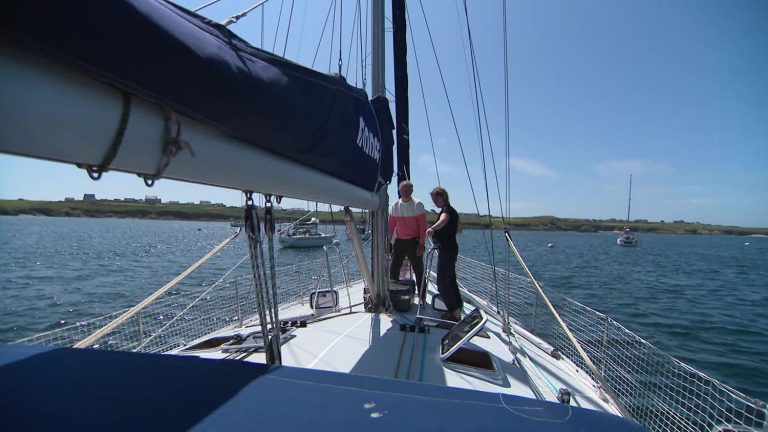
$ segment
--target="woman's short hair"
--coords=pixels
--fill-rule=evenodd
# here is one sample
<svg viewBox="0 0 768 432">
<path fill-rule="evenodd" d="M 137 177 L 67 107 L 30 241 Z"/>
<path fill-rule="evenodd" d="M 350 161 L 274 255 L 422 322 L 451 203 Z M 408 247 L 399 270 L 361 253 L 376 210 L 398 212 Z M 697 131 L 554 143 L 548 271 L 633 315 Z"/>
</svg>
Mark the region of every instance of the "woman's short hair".
<svg viewBox="0 0 768 432">
<path fill-rule="evenodd" d="M 400 187 L 407 186 L 412 190 L 413 190 L 413 183 L 409 180 L 405 180 L 401 182 L 400 182 L 398 186 L 398 190 Z"/>
<path fill-rule="evenodd" d="M 449 205 L 449 196 L 447 190 L 441 187 L 435 187 L 430 193 L 431 196 L 436 196 L 442 198 L 445 203 Z"/>
</svg>

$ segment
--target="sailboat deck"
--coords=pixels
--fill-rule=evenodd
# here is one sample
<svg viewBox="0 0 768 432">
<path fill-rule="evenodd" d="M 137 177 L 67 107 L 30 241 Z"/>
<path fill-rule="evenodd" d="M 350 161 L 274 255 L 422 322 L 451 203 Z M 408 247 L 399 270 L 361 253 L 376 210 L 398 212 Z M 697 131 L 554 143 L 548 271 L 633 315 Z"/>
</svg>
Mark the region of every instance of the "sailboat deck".
<svg viewBox="0 0 768 432">
<path fill-rule="evenodd" d="M 401 331 L 401 324 L 415 324 L 419 307 L 414 303 L 409 313 L 373 314 L 364 311 L 362 304 L 353 304 L 356 299 L 362 299 L 362 281 L 350 287 L 350 297 L 353 303 L 350 308 L 345 290 L 340 290 L 340 306 L 335 312 L 312 317 L 308 303 L 296 304 L 281 311 L 281 320 L 307 319 L 307 326 L 294 329 L 282 346 L 282 363 L 287 366 L 365 375 L 496 393 L 522 396 L 556 401 L 558 388 L 567 387 L 572 393 L 571 405 L 614 413 L 614 409 L 598 397 L 596 388 L 587 375 L 579 371 L 567 360 L 554 358 L 529 341 L 519 337 L 521 355 L 516 356 L 509 350 L 501 323 L 490 317 L 483 331 L 465 344 L 465 348 L 488 352 L 493 362 L 495 371 L 443 362 L 439 355 L 441 340 L 448 330 L 428 325 L 428 332 Z M 236 358 L 247 362 L 265 363 L 264 351 L 227 352 L 223 350 L 214 349 L 191 353 L 176 351 L 175 354 L 193 355 L 205 358 Z M 259 327 L 252 324 L 246 327 L 219 332 L 200 339 L 192 344 L 218 336 L 257 331 Z M 422 315 L 435 314 L 428 305 Z M 471 304 L 464 307 L 471 311 Z"/>
</svg>

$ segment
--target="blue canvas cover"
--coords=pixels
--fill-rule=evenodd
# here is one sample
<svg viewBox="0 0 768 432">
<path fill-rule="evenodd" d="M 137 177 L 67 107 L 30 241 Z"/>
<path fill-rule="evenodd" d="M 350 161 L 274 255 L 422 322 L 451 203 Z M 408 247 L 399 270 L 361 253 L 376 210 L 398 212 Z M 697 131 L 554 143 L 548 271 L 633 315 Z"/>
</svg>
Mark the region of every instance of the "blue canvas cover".
<svg viewBox="0 0 768 432">
<path fill-rule="evenodd" d="M 513 396 L 373 377 L 287 367 L 278 367 L 233 360 L 211 360 L 189 357 L 77 349 L 53 349 L 34 346 L 0 345 L 0 410 L 5 430 L 170 430 L 351 431 L 528 431 L 532 432 L 583 431 L 639 432 L 646 430 L 637 424 L 613 415 L 567 405 Z"/>
<path fill-rule="evenodd" d="M 380 169 L 387 158 L 391 161 L 392 129 L 380 131 L 376 115 L 365 92 L 348 84 L 340 77 L 323 74 L 251 46 L 223 26 L 164 0 L 6 0 L 0 3 L 0 38 L 72 66 L 93 77 L 202 122 L 250 144 L 300 163 L 370 191 L 375 190 L 379 176 L 388 182 L 392 173 Z M 382 133 L 391 135 L 382 141 Z"/>
</svg>

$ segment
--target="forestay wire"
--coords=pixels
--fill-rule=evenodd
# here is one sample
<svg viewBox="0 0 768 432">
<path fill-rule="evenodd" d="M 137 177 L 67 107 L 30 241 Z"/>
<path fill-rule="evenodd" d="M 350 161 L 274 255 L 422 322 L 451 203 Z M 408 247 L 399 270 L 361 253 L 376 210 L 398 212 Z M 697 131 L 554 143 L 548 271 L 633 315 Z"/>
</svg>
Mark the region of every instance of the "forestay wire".
<svg viewBox="0 0 768 432">
<path fill-rule="evenodd" d="M 507 2 L 502 0 L 503 22 L 504 79 L 505 135 L 505 194 L 506 214 L 511 215 L 510 173 L 510 143 L 509 98 L 509 77 L 508 54 L 508 39 L 507 16 Z M 510 284 L 509 278 L 505 278 L 506 297 L 505 304 L 509 304 L 510 294 Z M 505 248 L 506 259 L 505 260 L 507 273 L 510 273 L 510 248 Z M 505 313 L 504 318 L 506 323 L 509 323 L 509 308 L 505 308 Z M 508 226 L 505 221 L 504 232 L 508 232 Z"/>
<path fill-rule="evenodd" d="M 355 10 L 353 14 L 353 19 L 351 35 L 350 34 L 349 42 L 347 60 L 346 70 L 344 75 L 347 76 L 349 75 L 349 71 L 353 50 L 357 54 L 358 50 L 352 48 L 357 38 L 359 33 L 356 32 L 358 21 L 360 5 L 360 1 L 357 0 L 355 4 Z M 356 84 L 357 82 L 357 74 L 355 77 Z"/>
<path fill-rule="evenodd" d="M 479 69 L 477 64 L 473 41 L 469 25 L 469 21 L 466 0 L 464 2 L 468 37 L 469 41 L 474 75 L 477 77 L 476 84 L 477 89 L 474 96 L 477 98 L 479 93 L 479 99 L 476 104 L 478 111 L 478 121 L 480 128 L 479 114 L 479 110 L 482 109 L 483 116 L 485 123 L 485 127 L 491 159 L 498 197 L 500 214 L 502 219 L 502 223 L 506 225 L 506 220 L 502 202 L 500 185 L 496 167 L 495 155 L 490 132 L 489 124 L 482 86 L 482 83 L 479 77 Z M 488 213 L 490 219 L 490 200 L 488 190 L 485 160 L 485 155 L 483 150 L 483 169 L 486 180 L 485 184 L 486 188 L 486 197 L 488 205 Z M 508 109 L 508 99 L 505 99 L 505 109 Z M 482 148 L 482 132 L 480 133 L 481 139 L 481 150 Z M 505 78 L 506 80 L 506 67 L 504 67 Z"/>
<path fill-rule="evenodd" d="M 489 224 L 491 233 L 490 238 L 490 257 L 492 265 L 494 292 L 495 291 L 496 312 L 499 312 L 498 297 L 498 291 L 495 255 L 495 243 L 493 237 L 493 223 L 490 206 L 490 198 L 488 186 L 488 180 L 486 164 L 485 149 L 482 131 L 481 108 L 484 116 L 488 142 L 492 157 L 492 162 L 494 166 L 494 173 L 496 172 L 495 165 L 495 158 L 493 158 L 493 150 L 486 111 L 484 101 L 482 97 L 482 88 L 479 82 L 479 69 L 477 63 L 471 29 L 469 23 L 469 14 L 466 0 L 464 0 L 464 10 L 472 64 L 473 80 L 475 90 L 475 98 L 481 97 L 476 103 L 477 109 L 477 115 L 478 127 L 480 131 L 479 141 L 485 190 Z M 498 176 L 496 176 L 497 189 L 498 191 Z M 504 220 L 503 208 L 502 210 L 502 220 Z M 499 193 L 500 207 L 501 205 L 501 198 Z"/>
<path fill-rule="evenodd" d="M 594 365 L 553 306 L 528 268 L 513 242 L 506 226 L 502 207 L 502 216 L 505 226 L 504 235 L 509 247 L 516 257 L 522 267 L 560 326 L 564 331 L 584 362 L 619 409 L 626 418 L 632 418 L 627 409 L 619 402 L 618 398 L 608 385 L 604 377 Z M 482 89 L 478 83 L 479 75 L 469 21 L 467 6 L 464 0 L 465 16 L 470 47 L 472 63 L 473 79 L 475 84 L 477 103 L 478 109 L 477 116 L 478 124 L 482 132 L 482 121 L 479 110 L 482 109 L 485 115 L 486 131 L 488 127 L 487 116 L 482 98 Z M 489 208 L 489 222 L 490 220 L 490 197 L 487 184 L 487 172 L 485 162 L 484 144 L 481 131 L 481 153 L 485 180 L 486 196 Z M 505 37 L 505 60 L 504 64 L 505 76 L 505 106 L 508 105 L 508 83 L 506 76 L 508 70 L 506 52 L 506 7 L 504 11 L 505 15 L 504 25 Z M 459 144 L 470 181 L 470 187 L 473 193 L 473 198 L 479 213 L 479 207 L 477 203 L 462 146 L 459 137 Z M 496 286 L 497 278 L 495 272 L 495 256 L 491 255 L 492 267 L 494 274 L 494 287 L 496 291 L 496 308 L 498 312 L 498 290 Z M 440 66 L 438 61 L 438 68 L 447 98 L 447 91 Z M 449 107 L 456 132 L 458 137 L 457 127 L 449 99 Z M 504 129 L 508 130 L 505 134 L 507 149 L 507 155 L 509 143 L 508 122 Z M 436 58 L 436 52 L 429 28 L 427 23 L 427 28 Z M 505 120 L 509 118 L 508 107 L 505 107 Z M 500 186 L 496 174 L 497 189 L 500 197 Z M 422 6 L 422 11 L 426 23 L 426 15 Z M 494 173 L 496 172 L 494 160 Z M 493 147 L 489 141 L 489 147 Z M 493 237 L 491 243 L 493 249 Z M 506 181 L 509 182 L 509 175 Z M 490 141 L 490 133 L 488 135 Z"/>
<path fill-rule="evenodd" d="M 278 18 L 275 32 L 273 40 L 273 44 L 271 50 L 274 54 L 279 33 L 281 21 L 282 21 L 282 16 L 284 4 L 284 0 L 281 0 L 280 8 L 278 14 Z"/>
<path fill-rule="evenodd" d="M 321 47 L 322 41 L 325 35 L 325 29 L 326 31 L 328 21 L 330 17 L 331 12 L 335 3 L 334 1 L 331 1 L 323 26 L 316 50 L 311 65 L 313 69 Z"/>
<path fill-rule="evenodd" d="M 478 217 L 480 217 L 479 207 L 467 162 L 466 157 L 457 124 L 455 115 L 447 89 L 447 87 L 441 65 L 440 65 L 431 31 L 426 14 L 424 9 L 423 4 L 420 0 L 419 3 L 422 13 L 433 53 L 440 77 L 443 89 L 447 102 L 453 126 L 462 157 L 470 188 Z M 487 252 L 490 256 L 490 250 L 485 235 L 483 235 L 484 244 Z"/>
<path fill-rule="evenodd" d="M 283 51 L 282 56 L 285 57 L 291 28 L 293 13 L 295 0 L 291 0 L 291 6 L 290 8 L 288 22 L 286 34 Z"/>
<path fill-rule="evenodd" d="M 433 135 L 425 95 L 423 82 L 419 60 L 417 53 L 415 41 L 413 34 L 412 26 L 410 24 L 410 18 L 406 2 L 406 15 L 408 15 L 408 28 L 411 38 L 410 37 L 411 44 L 414 54 L 415 62 L 416 60 L 417 73 L 425 114 L 432 152 L 435 170 L 439 186 L 442 186 L 438 167 Z"/>
<path fill-rule="evenodd" d="M 342 59 L 343 55 L 342 51 L 343 29 L 343 0 L 338 0 L 340 1 L 339 12 L 339 46 L 338 67 L 338 71 L 339 75 L 341 75 L 343 63 Z"/>
<path fill-rule="evenodd" d="M 328 73 L 331 74 L 331 68 L 334 48 L 335 32 L 336 15 L 337 5 L 337 1 L 333 0 L 332 5 L 333 3 L 333 14 L 331 30 L 331 37 L 329 47 L 330 47 L 329 51 L 328 64 Z"/>
</svg>

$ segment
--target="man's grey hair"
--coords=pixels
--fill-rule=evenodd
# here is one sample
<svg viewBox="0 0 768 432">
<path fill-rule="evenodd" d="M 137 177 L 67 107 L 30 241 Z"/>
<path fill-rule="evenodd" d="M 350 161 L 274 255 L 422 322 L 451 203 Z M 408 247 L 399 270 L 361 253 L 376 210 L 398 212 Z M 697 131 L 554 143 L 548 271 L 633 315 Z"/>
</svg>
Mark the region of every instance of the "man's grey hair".
<svg viewBox="0 0 768 432">
<path fill-rule="evenodd" d="M 409 186 L 412 190 L 413 188 L 413 183 L 409 180 L 405 180 L 401 182 L 400 182 L 398 186 L 398 188 L 402 187 L 403 186 Z"/>
</svg>

